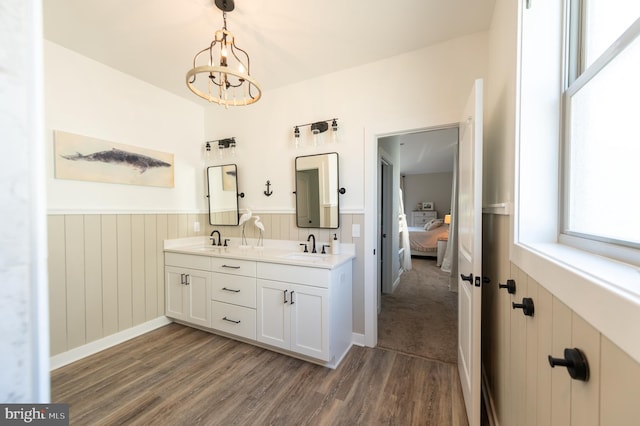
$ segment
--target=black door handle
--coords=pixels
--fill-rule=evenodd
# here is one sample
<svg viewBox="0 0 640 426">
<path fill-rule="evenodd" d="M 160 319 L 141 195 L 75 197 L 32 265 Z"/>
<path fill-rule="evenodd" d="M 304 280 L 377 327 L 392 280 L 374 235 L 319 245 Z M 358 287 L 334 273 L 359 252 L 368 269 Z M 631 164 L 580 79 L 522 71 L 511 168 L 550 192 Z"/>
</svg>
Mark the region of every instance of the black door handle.
<svg viewBox="0 0 640 426">
<path fill-rule="evenodd" d="M 473 284 L 473 274 L 470 274 L 465 276 L 464 274 L 460 274 L 461 278 L 463 281 L 467 281 L 471 284 Z"/>
</svg>

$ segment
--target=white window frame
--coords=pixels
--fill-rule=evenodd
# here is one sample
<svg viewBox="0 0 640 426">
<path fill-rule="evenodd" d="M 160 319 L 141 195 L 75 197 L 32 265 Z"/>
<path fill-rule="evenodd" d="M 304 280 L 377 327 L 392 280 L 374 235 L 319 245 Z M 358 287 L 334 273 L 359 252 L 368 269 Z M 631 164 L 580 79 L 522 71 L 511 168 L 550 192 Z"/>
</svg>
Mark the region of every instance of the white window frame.
<svg viewBox="0 0 640 426">
<path fill-rule="evenodd" d="M 640 363 L 640 331 L 635 325 L 640 319 L 640 267 L 583 250 L 567 244 L 565 237 L 560 238 L 562 226 L 562 191 L 561 176 L 562 168 L 561 152 L 563 93 L 567 79 L 563 61 L 567 56 L 567 40 L 564 33 L 564 20 L 568 18 L 567 4 L 570 0 L 564 2 L 532 2 L 531 8 L 525 8 L 525 1 L 519 1 L 518 24 L 518 46 L 516 96 L 516 129 L 513 242 L 510 252 L 512 262 L 633 358 Z"/>
<path fill-rule="evenodd" d="M 579 26 L 578 22 L 585 22 L 582 16 L 583 11 L 579 9 L 579 0 L 568 0 L 567 21 L 571 34 L 566 35 L 567 64 L 563 76 L 567 87 L 564 94 L 563 107 L 564 140 L 563 144 L 564 162 L 564 170 L 570 170 L 570 120 L 572 96 L 582 89 L 637 38 L 640 31 L 640 20 L 638 20 L 627 29 L 616 42 L 585 70 L 577 68 L 584 68 L 579 38 L 584 38 L 583 31 L 578 31 Z M 561 200 L 562 215 L 561 230 L 558 242 L 583 250 L 638 266 L 640 265 L 640 245 L 631 242 L 614 240 L 595 235 L 583 234 L 569 230 L 569 200 L 570 186 L 568 177 L 563 175 L 563 182 Z"/>
</svg>

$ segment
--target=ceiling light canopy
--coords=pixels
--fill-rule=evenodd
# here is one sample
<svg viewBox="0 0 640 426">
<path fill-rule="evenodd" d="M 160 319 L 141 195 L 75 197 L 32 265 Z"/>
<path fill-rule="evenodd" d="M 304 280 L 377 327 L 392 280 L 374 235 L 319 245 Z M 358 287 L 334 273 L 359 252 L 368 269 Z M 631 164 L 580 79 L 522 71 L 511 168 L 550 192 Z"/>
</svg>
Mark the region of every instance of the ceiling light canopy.
<svg viewBox="0 0 640 426">
<path fill-rule="evenodd" d="M 236 46 L 234 34 L 227 30 L 226 13 L 234 10 L 234 0 L 215 0 L 215 4 L 223 13 L 223 28 L 215 32 L 214 38 L 208 47 L 198 52 L 195 56 L 193 62 L 193 68 L 186 73 L 186 83 L 190 90 L 199 97 L 225 106 L 241 106 L 255 103 L 261 96 L 261 90 L 256 80 L 250 76 L 250 61 L 248 53 Z"/>
</svg>

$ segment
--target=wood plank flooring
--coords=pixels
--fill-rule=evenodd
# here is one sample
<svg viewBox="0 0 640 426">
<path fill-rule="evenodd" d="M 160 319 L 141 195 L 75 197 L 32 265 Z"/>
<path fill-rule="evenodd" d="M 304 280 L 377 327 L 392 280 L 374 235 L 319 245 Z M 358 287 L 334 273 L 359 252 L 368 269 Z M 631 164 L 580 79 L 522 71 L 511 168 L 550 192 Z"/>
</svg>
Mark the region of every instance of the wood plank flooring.
<svg viewBox="0 0 640 426">
<path fill-rule="evenodd" d="M 280 354 L 174 323 L 56 370 L 51 373 L 52 402 L 70 403 L 70 421 L 72 425 L 385 425 L 467 425 L 456 365 L 429 360 L 379 348 L 353 347 L 338 369 L 332 370 Z"/>
</svg>

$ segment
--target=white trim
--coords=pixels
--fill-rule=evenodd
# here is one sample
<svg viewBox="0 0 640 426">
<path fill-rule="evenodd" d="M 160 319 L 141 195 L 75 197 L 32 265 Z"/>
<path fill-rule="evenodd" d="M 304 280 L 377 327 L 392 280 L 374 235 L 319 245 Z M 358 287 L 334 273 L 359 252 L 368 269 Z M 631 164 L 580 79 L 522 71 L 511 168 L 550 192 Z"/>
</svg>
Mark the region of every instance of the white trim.
<svg viewBox="0 0 640 426">
<path fill-rule="evenodd" d="M 92 342 L 59 354 L 55 355 L 50 358 L 50 369 L 54 370 L 61 367 L 106 349 L 151 331 L 171 323 L 172 321 L 165 316 L 161 316 L 152 320 Z"/>
<path fill-rule="evenodd" d="M 76 215 L 81 214 L 85 215 L 100 214 L 208 214 L 208 210 L 180 210 L 168 209 L 146 210 L 125 210 L 115 209 L 111 210 L 107 209 L 76 209 L 72 210 L 66 209 L 47 209 L 47 215 Z"/>
<path fill-rule="evenodd" d="M 47 209 L 47 215 L 65 215 L 84 214 L 88 215 L 95 214 L 203 214 L 208 215 L 208 210 L 181 210 L 169 209 L 147 210 L 122 210 L 116 209 L 112 210 L 106 209 L 76 209 L 72 210 L 68 209 Z M 253 213 L 264 214 L 295 214 L 295 209 L 262 209 Z M 340 207 L 340 215 L 349 214 L 364 214 L 364 208 L 344 208 Z"/>
<path fill-rule="evenodd" d="M 352 345 L 356 345 L 362 347 L 366 346 L 365 343 L 365 335 L 360 333 L 352 333 L 352 340 L 351 338 Z"/>
</svg>

